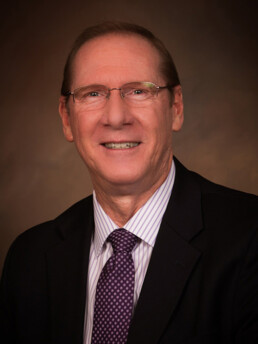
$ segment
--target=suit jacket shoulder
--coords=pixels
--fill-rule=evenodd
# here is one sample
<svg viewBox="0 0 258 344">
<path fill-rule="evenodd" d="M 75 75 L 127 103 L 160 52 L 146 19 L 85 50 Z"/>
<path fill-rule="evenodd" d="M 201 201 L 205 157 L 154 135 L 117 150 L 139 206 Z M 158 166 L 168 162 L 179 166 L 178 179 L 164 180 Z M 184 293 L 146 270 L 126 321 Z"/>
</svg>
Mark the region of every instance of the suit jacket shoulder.
<svg viewBox="0 0 258 344">
<path fill-rule="evenodd" d="M 258 336 L 257 330 L 258 326 L 258 269 L 257 210 L 257 197 L 226 188 L 208 181 L 194 172 L 189 171 L 176 160 L 176 176 L 172 194 L 161 224 L 141 293 L 130 330 L 128 344 L 146 343 L 150 344 L 189 343 L 256 343 Z"/>
<path fill-rule="evenodd" d="M 13 243 L 8 253 L 5 263 L 1 282 L 0 299 L 0 343 L 6 343 L 72 343 L 81 343 L 85 305 L 87 272 L 90 241 L 94 227 L 93 222 L 92 197 L 90 196 L 71 207 L 55 219 L 36 226 L 22 233 Z"/>
<path fill-rule="evenodd" d="M 34 251 L 47 250 L 59 243 L 59 241 L 64 239 L 68 236 L 76 234 L 78 231 L 83 230 L 83 225 L 85 225 L 84 230 L 87 228 L 88 223 L 92 222 L 93 209 L 92 206 L 92 195 L 74 204 L 56 218 L 52 220 L 39 224 L 27 230 L 19 235 L 12 244 L 9 251 L 9 256 L 13 251 L 20 250 L 24 253 L 29 249 L 36 249 Z"/>
</svg>

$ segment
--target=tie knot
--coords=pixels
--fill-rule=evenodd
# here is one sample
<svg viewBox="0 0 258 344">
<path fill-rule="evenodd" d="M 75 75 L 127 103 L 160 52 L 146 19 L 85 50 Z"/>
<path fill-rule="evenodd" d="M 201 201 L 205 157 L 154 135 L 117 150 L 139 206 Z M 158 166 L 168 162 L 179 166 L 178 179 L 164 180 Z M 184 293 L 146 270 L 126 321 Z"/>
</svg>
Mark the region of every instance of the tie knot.
<svg viewBox="0 0 258 344">
<path fill-rule="evenodd" d="M 107 241 L 111 242 L 111 243 L 114 253 L 119 252 L 132 252 L 133 249 L 136 244 L 138 237 L 126 230 L 122 228 L 113 231 L 109 236 L 107 240 Z"/>
</svg>

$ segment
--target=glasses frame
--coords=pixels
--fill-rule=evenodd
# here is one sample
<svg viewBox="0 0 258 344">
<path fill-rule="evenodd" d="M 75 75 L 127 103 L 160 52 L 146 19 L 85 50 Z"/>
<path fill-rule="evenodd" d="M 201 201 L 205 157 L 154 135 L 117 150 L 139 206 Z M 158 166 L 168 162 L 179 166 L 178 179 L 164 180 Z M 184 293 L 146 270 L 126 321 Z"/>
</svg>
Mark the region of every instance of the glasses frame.
<svg viewBox="0 0 258 344">
<path fill-rule="evenodd" d="M 120 94 L 121 98 L 125 98 L 124 94 L 121 92 L 123 88 L 127 85 L 136 83 L 143 84 L 149 84 L 156 89 L 154 96 L 157 96 L 158 92 L 163 89 L 168 89 L 174 87 L 171 85 L 159 86 L 152 82 L 147 81 L 137 82 L 130 82 L 122 85 L 121 87 L 117 88 L 108 88 L 107 86 L 98 84 L 95 84 L 83 86 L 77 88 L 72 91 L 69 91 L 63 95 L 67 97 L 72 96 L 73 96 L 73 102 L 76 103 L 81 103 L 81 102 L 77 100 L 76 102 L 75 97 L 75 92 L 83 88 L 91 86 L 104 86 L 108 92 L 106 98 L 107 99 L 109 99 L 111 94 L 111 91 L 116 90 L 120 91 Z"/>
</svg>

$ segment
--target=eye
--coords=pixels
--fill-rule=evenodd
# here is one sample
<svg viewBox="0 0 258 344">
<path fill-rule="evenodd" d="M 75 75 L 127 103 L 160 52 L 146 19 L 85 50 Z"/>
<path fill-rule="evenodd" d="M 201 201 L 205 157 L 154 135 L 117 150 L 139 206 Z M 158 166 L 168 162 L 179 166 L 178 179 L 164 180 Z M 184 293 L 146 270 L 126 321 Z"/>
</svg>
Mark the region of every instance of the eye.
<svg viewBox="0 0 258 344">
<path fill-rule="evenodd" d="M 132 82 L 134 83 L 129 83 L 122 86 L 122 94 L 128 101 L 135 102 L 141 102 L 150 99 L 154 95 L 155 85 L 149 82 Z"/>
<path fill-rule="evenodd" d="M 90 103 L 102 100 L 103 99 L 105 99 L 107 92 L 105 88 L 102 86 L 96 85 L 94 86 L 84 87 L 77 90 L 74 95 L 75 95 L 75 99 L 79 102 L 88 103 Z"/>
<path fill-rule="evenodd" d="M 85 93 L 85 97 L 97 97 L 101 95 L 98 91 L 92 91 L 86 94 Z"/>
<path fill-rule="evenodd" d="M 150 95 L 150 91 L 148 89 L 142 88 L 132 88 L 127 90 L 129 91 L 124 94 L 129 98 L 137 100 L 142 100 L 147 99 Z"/>
<path fill-rule="evenodd" d="M 141 89 L 137 89 L 132 92 L 137 95 L 141 95 L 142 93 L 146 93 L 146 90 Z"/>
<path fill-rule="evenodd" d="M 80 99 L 82 99 L 93 98 L 98 97 L 102 95 L 99 91 L 92 91 L 84 90 L 86 91 L 82 91 L 79 95 Z"/>
<path fill-rule="evenodd" d="M 147 90 L 143 88 L 139 88 L 129 87 L 125 89 L 124 89 L 123 93 L 127 96 L 141 96 L 147 94 L 148 94 L 148 90 Z"/>
</svg>

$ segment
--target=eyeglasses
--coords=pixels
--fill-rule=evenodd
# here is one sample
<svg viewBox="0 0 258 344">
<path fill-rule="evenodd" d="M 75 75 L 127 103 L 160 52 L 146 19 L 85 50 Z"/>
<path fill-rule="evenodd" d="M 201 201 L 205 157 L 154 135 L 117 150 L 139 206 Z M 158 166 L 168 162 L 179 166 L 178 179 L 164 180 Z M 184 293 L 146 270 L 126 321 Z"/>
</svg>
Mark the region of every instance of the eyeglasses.
<svg viewBox="0 0 258 344">
<path fill-rule="evenodd" d="M 68 96 L 72 95 L 74 103 L 79 103 L 89 109 L 93 109 L 98 108 L 104 106 L 112 91 L 116 90 L 120 91 L 120 97 L 130 104 L 137 106 L 141 106 L 145 105 L 148 101 L 157 96 L 160 90 L 172 87 L 170 86 L 158 86 L 151 82 L 132 82 L 123 85 L 119 88 L 109 88 L 103 85 L 93 85 L 85 86 L 78 88 L 71 92 L 72 91 L 67 92 L 64 96 Z"/>
</svg>

